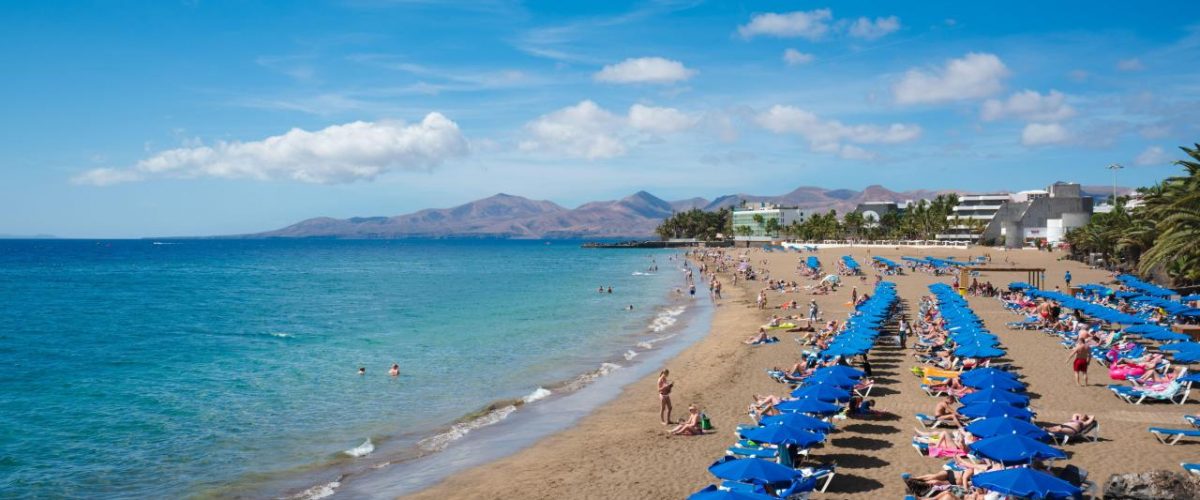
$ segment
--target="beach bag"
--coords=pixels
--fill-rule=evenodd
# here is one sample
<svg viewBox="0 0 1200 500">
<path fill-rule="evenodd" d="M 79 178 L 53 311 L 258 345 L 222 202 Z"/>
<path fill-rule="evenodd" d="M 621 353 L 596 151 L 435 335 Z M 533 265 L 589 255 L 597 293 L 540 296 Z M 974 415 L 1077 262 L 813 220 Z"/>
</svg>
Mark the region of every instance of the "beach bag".
<svg viewBox="0 0 1200 500">
<path fill-rule="evenodd" d="M 702 413 L 700 420 L 700 425 L 701 429 L 706 431 L 708 430 L 712 430 L 713 428 L 709 419 L 706 414 Z"/>
</svg>

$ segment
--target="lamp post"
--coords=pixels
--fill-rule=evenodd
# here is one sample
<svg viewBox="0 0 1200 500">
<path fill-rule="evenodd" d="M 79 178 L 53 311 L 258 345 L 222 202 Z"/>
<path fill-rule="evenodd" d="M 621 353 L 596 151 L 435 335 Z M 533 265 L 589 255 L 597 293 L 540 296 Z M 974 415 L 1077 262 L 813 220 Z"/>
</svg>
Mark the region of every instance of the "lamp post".
<svg viewBox="0 0 1200 500">
<path fill-rule="evenodd" d="M 1114 163 L 1106 167 L 1113 172 L 1113 186 L 1112 203 L 1115 207 L 1117 200 L 1117 172 L 1125 167 L 1119 164 Z"/>
</svg>

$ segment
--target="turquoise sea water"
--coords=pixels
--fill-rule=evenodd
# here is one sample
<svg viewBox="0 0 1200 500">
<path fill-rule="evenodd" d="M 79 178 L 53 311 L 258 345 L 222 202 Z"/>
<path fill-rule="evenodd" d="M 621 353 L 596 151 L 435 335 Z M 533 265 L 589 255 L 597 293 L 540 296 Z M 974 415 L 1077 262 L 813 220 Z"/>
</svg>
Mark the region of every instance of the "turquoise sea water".
<svg viewBox="0 0 1200 500">
<path fill-rule="evenodd" d="M 578 242 L 489 241 L 194 241 L 0 241 L 0 482 L 3 497 L 155 497 L 261 495 L 274 478 L 390 455 L 434 452 L 478 426 L 504 417 L 511 401 L 568 392 L 660 339 L 686 301 L 670 296 L 682 276 L 665 251 L 579 249 Z M 401 364 L 401 377 L 391 378 L 385 373 L 393 362 Z M 495 411 L 463 417 L 499 400 Z M 643 275 L 654 259 L 661 271 Z M 597 293 L 598 286 L 614 287 L 614 294 Z"/>
</svg>

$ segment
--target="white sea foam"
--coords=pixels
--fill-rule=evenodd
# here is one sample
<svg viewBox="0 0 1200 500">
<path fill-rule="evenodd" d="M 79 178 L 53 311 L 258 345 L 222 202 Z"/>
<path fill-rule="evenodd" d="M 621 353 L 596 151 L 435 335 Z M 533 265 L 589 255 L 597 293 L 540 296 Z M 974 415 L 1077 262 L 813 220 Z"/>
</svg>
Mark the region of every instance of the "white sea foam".
<svg viewBox="0 0 1200 500">
<path fill-rule="evenodd" d="M 636 357 L 638 353 L 632 350 L 627 350 L 623 355 L 625 359 L 627 361 L 631 360 Z"/>
<path fill-rule="evenodd" d="M 655 332 L 661 332 L 673 326 L 677 321 L 677 317 L 683 313 L 687 308 L 683 306 L 679 306 L 672 308 L 664 309 L 657 314 L 648 327 L 649 330 Z"/>
<path fill-rule="evenodd" d="M 550 390 L 540 387 L 531 393 L 523 397 L 522 400 L 525 404 L 533 403 L 534 402 L 545 398 L 551 395 L 552 393 Z"/>
<path fill-rule="evenodd" d="M 285 332 L 270 332 L 270 335 L 279 338 L 289 338 L 293 337 L 293 335 Z"/>
<path fill-rule="evenodd" d="M 579 389 L 610 373 L 615 370 L 622 368 L 621 365 L 606 362 L 601 364 L 599 369 L 581 375 L 571 382 L 566 384 L 566 388 L 571 391 Z"/>
<path fill-rule="evenodd" d="M 654 273 L 638 272 L 633 272 L 632 275 L 635 276 L 651 276 L 655 275 Z"/>
<path fill-rule="evenodd" d="M 340 481 L 333 481 L 331 482 L 314 486 L 303 491 L 292 497 L 293 500 L 316 500 L 332 496 L 335 492 L 336 488 L 340 487 Z"/>
<path fill-rule="evenodd" d="M 470 421 L 457 423 L 445 432 L 421 440 L 417 445 L 427 451 L 440 451 L 446 448 L 451 443 L 464 437 L 473 430 L 500 422 L 516 410 L 515 406 L 511 405 L 496 409 Z"/>
<path fill-rule="evenodd" d="M 363 457 L 374 451 L 375 447 L 368 437 L 363 443 L 356 447 L 343 451 L 346 455 L 357 458 Z"/>
<path fill-rule="evenodd" d="M 636 346 L 646 350 L 652 349 L 653 348 L 653 344 L 652 343 L 643 341 L 644 342 L 637 342 Z"/>
</svg>

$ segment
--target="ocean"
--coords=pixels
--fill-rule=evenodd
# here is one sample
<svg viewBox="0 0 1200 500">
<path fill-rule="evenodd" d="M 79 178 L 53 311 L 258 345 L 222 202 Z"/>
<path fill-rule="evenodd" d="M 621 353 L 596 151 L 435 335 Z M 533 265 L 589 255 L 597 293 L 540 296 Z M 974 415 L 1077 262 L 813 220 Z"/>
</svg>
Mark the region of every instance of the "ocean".
<svg viewBox="0 0 1200 500">
<path fill-rule="evenodd" d="M 164 241 L 0 240 L 0 473 L 0 490 L 6 498 L 83 497 L 127 498 L 230 497 L 321 497 L 335 492 L 340 479 L 399 464 L 427 461 L 497 424 L 573 394 L 662 350 L 697 303 L 675 293 L 684 281 L 673 251 L 581 249 L 576 241 L 422 240 L 350 241 L 324 240 L 180 240 Z M 393 362 L 401 366 L 398 378 L 387 374 Z"/>
</svg>

